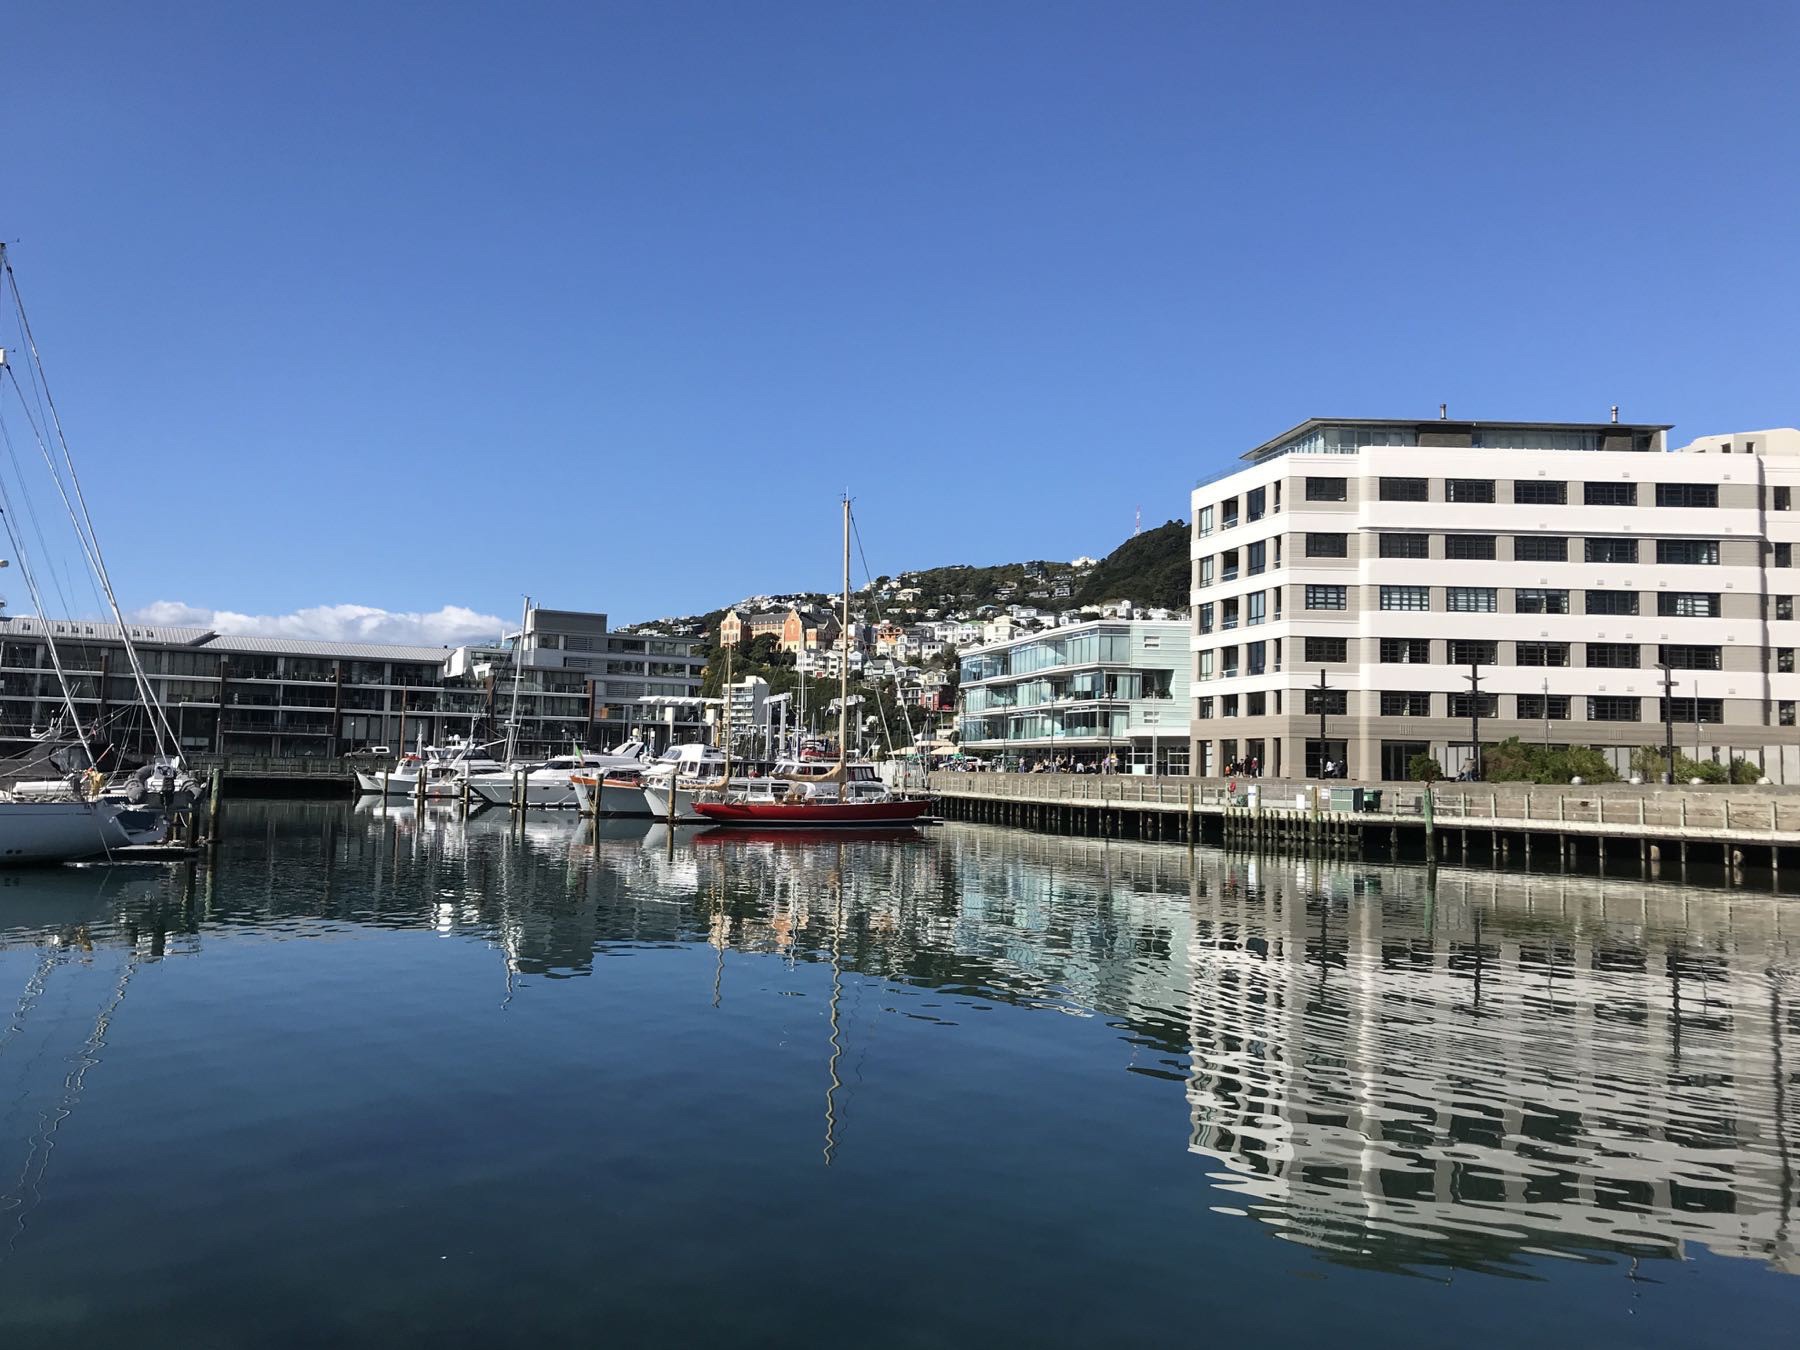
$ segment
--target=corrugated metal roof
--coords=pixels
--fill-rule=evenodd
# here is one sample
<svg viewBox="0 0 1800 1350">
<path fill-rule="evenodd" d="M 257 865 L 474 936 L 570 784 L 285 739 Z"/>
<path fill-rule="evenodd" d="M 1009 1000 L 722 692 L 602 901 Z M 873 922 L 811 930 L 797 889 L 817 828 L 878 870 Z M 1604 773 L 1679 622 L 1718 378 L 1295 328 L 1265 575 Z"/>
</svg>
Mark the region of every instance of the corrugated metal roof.
<svg viewBox="0 0 1800 1350">
<path fill-rule="evenodd" d="M 214 630 L 194 627 L 130 624 L 126 627 L 134 641 L 167 645 L 198 646 L 215 636 Z M 122 642 L 121 626 L 116 623 L 80 620 L 51 620 L 48 633 L 54 638 L 76 640 L 86 638 Z M 44 636 L 46 624 L 35 616 L 0 616 L 0 636 Z"/>
<path fill-rule="evenodd" d="M 298 655 L 355 659 L 411 661 L 441 663 L 449 654 L 451 648 L 378 643 L 340 642 L 327 639 L 218 635 L 201 645 L 208 651 Z"/>
</svg>

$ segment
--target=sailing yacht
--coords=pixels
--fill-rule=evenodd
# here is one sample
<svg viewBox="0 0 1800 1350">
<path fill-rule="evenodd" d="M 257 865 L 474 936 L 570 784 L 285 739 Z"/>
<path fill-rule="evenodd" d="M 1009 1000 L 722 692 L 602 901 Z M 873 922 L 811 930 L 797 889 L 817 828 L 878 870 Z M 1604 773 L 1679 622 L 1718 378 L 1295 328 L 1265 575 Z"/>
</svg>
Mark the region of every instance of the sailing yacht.
<svg viewBox="0 0 1800 1350">
<path fill-rule="evenodd" d="M 702 819 L 714 825 L 793 828 L 911 826 L 929 809 L 929 798 L 910 798 L 890 792 L 870 768 L 866 779 L 854 774 L 848 756 L 850 604 L 850 499 L 843 500 L 843 585 L 841 630 L 844 648 L 841 659 L 837 763 L 832 767 L 794 765 L 790 771 L 737 787 L 729 782 L 721 792 L 696 796 L 692 809 Z"/>
<path fill-rule="evenodd" d="M 114 848 L 163 840 L 169 824 L 163 812 L 146 804 L 150 794 L 141 780 L 131 779 L 139 788 L 102 796 L 107 779 L 95 752 L 94 729 L 85 729 L 49 623 L 45 625 L 46 647 L 61 695 L 62 709 L 86 762 L 59 780 L 64 790 L 49 795 L 0 790 L 0 865 L 76 860 L 110 852 Z M 73 526 L 86 563 L 119 626 L 130 673 L 149 716 L 160 768 L 171 786 L 181 774 L 178 744 L 157 694 L 151 686 L 110 579 L 89 509 L 51 397 L 4 243 L 0 245 L 0 293 L 10 286 L 12 306 L 34 396 L 30 402 L 7 350 L 0 346 L 0 409 L 4 406 L 7 385 L 25 408 L 31 439 L 37 444 Z M 27 494 L 22 497 L 30 531 L 17 529 L 15 506 L 4 481 L 0 481 L 0 524 L 40 618 L 48 613 L 26 547 L 26 536 L 42 542 Z M 32 401 L 50 414 L 40 421 L 32 415 Z"/>
</svg>

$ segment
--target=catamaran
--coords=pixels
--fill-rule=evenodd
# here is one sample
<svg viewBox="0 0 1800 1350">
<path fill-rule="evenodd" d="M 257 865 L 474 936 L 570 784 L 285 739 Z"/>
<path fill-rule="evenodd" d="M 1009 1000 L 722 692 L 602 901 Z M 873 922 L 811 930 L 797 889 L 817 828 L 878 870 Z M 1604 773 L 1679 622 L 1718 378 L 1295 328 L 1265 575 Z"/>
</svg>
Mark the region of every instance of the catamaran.
<svg viewBox="0 0 1800 1350">
<path fill-rule="evenodd" d="M 729 780 L 722 790 L 697 795 L 691 806 L 698 817 L 714 825 L 797 828 L 903 826 L 914 824 L 930 806 L 929 798 L 910 798 L 890 792 L 870 767 L 866 779 L 854 774 L 848 756 L 850 604 L 851 499 L 846 495 L 843 502 L 843 575 L 839 715 L 837 762 L 833 766 L 792 764 L 787 771 L 739 786 Z"/>
</svg>

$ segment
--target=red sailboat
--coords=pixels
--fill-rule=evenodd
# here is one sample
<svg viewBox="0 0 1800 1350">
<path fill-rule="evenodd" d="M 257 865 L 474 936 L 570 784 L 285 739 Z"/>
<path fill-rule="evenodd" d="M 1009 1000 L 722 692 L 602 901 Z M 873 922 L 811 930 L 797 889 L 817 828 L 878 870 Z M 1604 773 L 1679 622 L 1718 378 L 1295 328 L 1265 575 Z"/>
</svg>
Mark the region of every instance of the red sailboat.
<svg viewBox="0 0 1800 1350">
<path fill-rule="evenodd" d="M 863 829 L 912 826 L 930 807 L 929 799 L 897 796 L 880 783 L 853 778 L 847 760 L 850 621 L 850 502 L 847 495 L 843 503 L 843 610 L 841 628 L 843 647 L 840 676 L 838 755 L 836 766 L 816 773 L 790 773 L 764 780 L 740 790 L 694 800 L 693 809 L 715 826 L 816 829 L 823 827 Z"/>
</svg>

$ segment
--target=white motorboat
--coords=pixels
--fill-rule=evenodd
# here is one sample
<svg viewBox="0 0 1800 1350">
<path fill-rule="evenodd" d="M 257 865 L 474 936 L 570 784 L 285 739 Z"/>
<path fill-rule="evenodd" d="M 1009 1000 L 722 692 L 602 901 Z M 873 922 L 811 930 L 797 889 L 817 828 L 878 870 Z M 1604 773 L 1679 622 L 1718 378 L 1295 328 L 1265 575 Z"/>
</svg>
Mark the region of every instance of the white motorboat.
<svg viewBox="0 0 1800 1350">
<path fill-rule="evenodd" d="M 641 766 L 644 747 L 641 742 L 629 741 L 607 754 L 576 752 L 555 757 L 535 765 L 519 765 L 498 772 L 469 777 L 470 794 L 489 804 L 513 806 L 519 775 L 523 775 L 526 808 L 569 808 L 583 805 L 573 780 L 576 776 L 602 778 L 615 772 L 634 772 Z M 584 809 L 591 810 L 591 794 Z"/>
<path fill-rule="evenodd" d="M 460 738 L 454 738 L 444 746 L 425 746 L 401 756 L 392 769 L 378 774 L 359 771 L 356 776 L 360 792 L 412 798 L 418 794 L 420 778 L 424 778 L 425 796 L 429 799 L 452 799 L 460 797 L 465 779 L 502 772 L 506 767 L 487 754 L 485 746 Z"/>
</svg>

